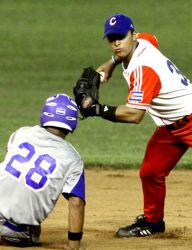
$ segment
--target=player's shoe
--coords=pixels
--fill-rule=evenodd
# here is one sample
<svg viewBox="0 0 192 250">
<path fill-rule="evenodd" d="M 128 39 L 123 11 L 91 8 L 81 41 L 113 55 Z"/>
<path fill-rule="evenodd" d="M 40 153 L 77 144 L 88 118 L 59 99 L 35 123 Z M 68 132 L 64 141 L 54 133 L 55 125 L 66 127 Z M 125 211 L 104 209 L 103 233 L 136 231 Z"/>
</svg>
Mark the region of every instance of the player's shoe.
<svg viewBox="0 0 192 250">
<path fill-rule="evenodd" d="M 41 244 L 42 243 L 33 241 L 29 238 L 17 238 L 5 236 L 1 236 L 1 238 L 2 242 L 3 242 L 10 246 L 19 247 L 26 247 L 37 246 L 41 246 Z"/>
<path fill-rule="evenodd" d="M 137 216 L 133 224 L 122 228 L 119 228 L 115 235 L 118 237 L 142 237 L 157 233 L 161 233 L 165 231 L 165 222 L 162 220 L 155 223 L 152 223 L 147 221 L 145 216 L 144 215 L 141 215 Z"/>
<path fill-rule="evenodd" d="M 19 247 L 38 246 L 42 245 L 41 244 L 39 241 L 41 230 L 41 225 L 19 225 L 7 220 L 1 227 L 1 237 L 0 237 L 2 242 L 12 246 Z"/>
</svg>

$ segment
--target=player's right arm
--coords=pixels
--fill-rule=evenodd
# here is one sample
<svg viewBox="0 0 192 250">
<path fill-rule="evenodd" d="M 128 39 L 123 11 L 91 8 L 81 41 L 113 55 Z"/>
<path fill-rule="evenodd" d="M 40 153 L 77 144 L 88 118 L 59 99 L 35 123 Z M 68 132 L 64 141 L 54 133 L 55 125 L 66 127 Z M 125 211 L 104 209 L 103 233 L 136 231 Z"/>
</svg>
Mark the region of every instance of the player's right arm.
<svg viewBox="0 0 192 250">
<path fill-rule="evenodd" d="M 112 58 L 104 63 L 98 67 L 96 71 L 98 72 L 102 72 L 106 73 L 104 75 L 104 80 L 101 82 L 105 82 L 108 81 L 110 77 L 111 77 L 114 70 L 116 66 L 120 63 L 121 63 L 121 61 L 116 55 L 114 56 L 113 57 L 113 61 Z"/>
<path fill-rule="evenodd" d="M 69 249 L 75 249 L 80 250 L 78 249 L 83 249 L 80 245 L 81 239 L 83 232 L 84 216 L 84 212 L 85 202 L 81 199 L 77 197 L 73 196 L 70 196 L 69 199 L 69 214 L 68 218 L 69 228 L 68 226 L 69 234 L 69 241 L 68 243 Z"/>
<path fill-rule="evenodd" d="M 73 150 L 71 155 L 70 156 L 71 159 L 73 159 L 69 167 L 68 176 L 62 191 L 63 196 L 68 200 L 68 245 L 63 249 L 70 250 L 84 250 L 84 249 L 81 245 L 81 241 L 83 234 L 84 216 L 85 210 L 84 212 L 85 204 L 85 186 L 84 167 L 83 163 L 79 155 L 74 148 L 71 147 Z"/>
</svg>

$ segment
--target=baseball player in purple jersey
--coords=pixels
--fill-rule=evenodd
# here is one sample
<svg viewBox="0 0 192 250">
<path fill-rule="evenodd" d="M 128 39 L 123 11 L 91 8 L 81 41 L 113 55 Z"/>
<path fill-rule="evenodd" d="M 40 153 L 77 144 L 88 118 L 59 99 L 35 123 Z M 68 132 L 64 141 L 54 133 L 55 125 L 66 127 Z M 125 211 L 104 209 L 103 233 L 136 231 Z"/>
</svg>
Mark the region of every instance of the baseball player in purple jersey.
<svg viewBox="0 0 192 250">
<path fill-rule="evenodd" d="M 49 214 L 53 209 L 58 199 L 61 193 L 69 202 L 68 229 L 68 244 L 64 249 L 83 249 L 80 244 L 83 233 L 85 198 L 84 169 L 83 163 L 80 156 L 70 143 L 65 140 L 65 138 L 69 132 L 73 132 L 76 128 L 77 124 L 78 109 L 76 103 L 68 96 L 64 94 L 57 94 L 47 99 L 42 110 L 40 120 L 40 124 L 32 127 L 23 127 L 14 132 L 10 137 L 7 148 L 7 153 L 4 160 L 0 165 L 0 234 L 2 241 L 10 245 L 22 247 L 28 246 L 39 245 L 40 231 L 42 222 Z"/>
</svg>

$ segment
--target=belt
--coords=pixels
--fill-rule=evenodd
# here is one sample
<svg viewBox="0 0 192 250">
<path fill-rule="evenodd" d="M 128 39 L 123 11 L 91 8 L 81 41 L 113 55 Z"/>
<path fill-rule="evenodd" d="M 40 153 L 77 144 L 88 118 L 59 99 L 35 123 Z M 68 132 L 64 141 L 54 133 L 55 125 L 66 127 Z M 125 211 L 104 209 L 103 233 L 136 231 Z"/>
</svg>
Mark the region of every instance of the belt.
<svg viewBox="0 0 192 250">
<path fill-rule="evenodd" d="M 185 125 L 186 123 L 192 119 L 192 114 L 189 115 L 185 116 L 181 119 L 179 120 L 178 120 L 172 124 L 166 126 L 167 128 L 171 130 L 178 129 Z"/>
</svg>

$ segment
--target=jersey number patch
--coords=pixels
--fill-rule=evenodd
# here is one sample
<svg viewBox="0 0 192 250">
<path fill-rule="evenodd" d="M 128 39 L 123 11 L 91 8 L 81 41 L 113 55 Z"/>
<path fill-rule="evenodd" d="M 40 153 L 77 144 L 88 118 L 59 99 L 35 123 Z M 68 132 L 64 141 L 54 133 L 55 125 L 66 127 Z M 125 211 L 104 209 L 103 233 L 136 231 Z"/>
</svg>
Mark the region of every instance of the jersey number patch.
<svg viewBox="0 0 192 250">
<path fill-rule="evenodd" d="M 20 154 L 17 154 L 11 157 L 10 161 L 7 164 L 5 170 L 9 173 L 15 177 L 19 179 L 23 175 L 24 175 L 26 184 L 33 189 L 36 190 L 43 188 L 47 181 L 48 181 L 48 177 L 47 176 L 53 172 L 56 167 L 56 161 L 54 158 L 47 154 L 39 155 L 36 154 L 34 146 L 29 143 L 25 142 L 21 144 L 20 143 L 19 147 L 23 152 L 24 156 Z M 13 165 L 13 163 L 17 164 L 17 166 L 19 162 L 19 166 L 27 166 L 27 164 L 31 166 L 27 172 L 21 171 L 17 169 Z"/>
<path fill-rule="evenodd" d="M 181 83 L 185 85 L 186 86 L 188 86 L 189 85 L 188 80 L 180 71 L 170 60 L 167 60 L 167 65 L 169 69 L 172 73 L 175 73 L 181 76 Z"/>
</svg>

